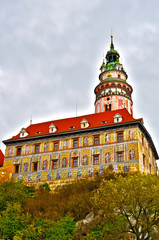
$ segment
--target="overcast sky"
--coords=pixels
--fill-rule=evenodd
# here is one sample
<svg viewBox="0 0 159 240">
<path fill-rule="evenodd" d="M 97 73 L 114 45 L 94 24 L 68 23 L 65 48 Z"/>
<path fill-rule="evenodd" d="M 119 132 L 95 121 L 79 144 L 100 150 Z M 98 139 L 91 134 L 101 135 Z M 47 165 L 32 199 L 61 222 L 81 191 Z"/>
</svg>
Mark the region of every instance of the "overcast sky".
<svg viewBox="0 0 159 240">
<path fill-rule="evenodd" d="M 158 0 L 88 0 L 79 0 L 81 1 L 69 0 L 0 0 L 0 111 L 1 120 L 0 129 L 0 134 L 1 140 L 7 139 L 18 133 L 22 127 L 27 127 L 30 122 L 31 114 L 34 123 L 56 119 L 76 116 L 76 104 L 78 115 L 94 113 L 94 88 L 98 83 L 99 69 L 102 62 L 102 55 L 109 50 L 111 27 L 113 31 L 115 48 L 119 51 L 125 69 L 128 75 L 128 83 L 133 86 L 134 118 L 143 117 L 145 125 L 152 137 L 158 151 L 159 151 L 159 63 L 159 4 Z M 4 152 L 5 147 L 1 142 L 1 147 Z"/>
</svg>

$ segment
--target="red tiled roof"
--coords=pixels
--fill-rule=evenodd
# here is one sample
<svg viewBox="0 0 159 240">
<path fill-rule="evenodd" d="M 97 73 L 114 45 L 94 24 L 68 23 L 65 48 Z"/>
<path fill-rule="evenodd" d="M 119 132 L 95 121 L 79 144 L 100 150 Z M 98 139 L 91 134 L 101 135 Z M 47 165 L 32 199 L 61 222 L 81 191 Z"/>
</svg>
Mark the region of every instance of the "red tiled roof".
<svg viewBox="0 0 159 240">
<path fill-rule="evenodd" d="M 4 159 L 4 155 L 2 151 L 0 149 L 0 166 L 3 166 Z"/>
<path fill-rule="evenodd" d="M 117 110 L 106 112 L 97 113 L 75 117 L 63 119 L 55 120 L 34 124 L 32 124 L 26 128 L 25 128 L 28 133 L 30 133 L 25 137 L 20 138 L 23 139 L 27 139 L 28 137 L 32 137 L 46 135 L 54 135 L 55 133 L 72 132 L 79 130 L 81 130 L 81 127 L 80 122 L 84 119 L 85 119 L 89 122 L 89 126 L 85 129 L 90 129 L 99 127 L 104 126 L 114 125 L 123 123 L 132 122 L 137 120 L 142 121 L 142 119 L 134 119 L 125 108 L 120 110 Z M 118 112 L 123 118 L 122 122 L 118 123 L 114 123 L 114 118 L 113 118 Z M 57 131 L 54 133 L 49 133 L 49 127 L 52 123 L 57 127 Z M 20 132 L 18 135 L 14 136 L 10 139 L 7 140 L 19 139 L 20 137 Z M 107 122 L 105 124 L 101 124 L 102 120 Z M 70 127 L 75 127 L 71 129 L 70 128 Z"/>
</svg>

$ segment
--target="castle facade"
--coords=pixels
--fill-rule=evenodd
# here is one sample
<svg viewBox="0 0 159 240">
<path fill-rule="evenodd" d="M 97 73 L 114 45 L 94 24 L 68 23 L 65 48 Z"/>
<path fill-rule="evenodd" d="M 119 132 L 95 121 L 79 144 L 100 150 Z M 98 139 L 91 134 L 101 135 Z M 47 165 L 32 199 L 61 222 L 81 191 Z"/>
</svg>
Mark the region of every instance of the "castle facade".
<svg viewBox="0 0 159 240">
<path fill-rule="evenodd" d="M 95 113 L 93 114 L 70 118 L 57 120 L 35 124 L 31 124 L 26 128 L 22 128 L 18 134 L 9 139 L 4 141 L 6 148 L 4 163 L 4 167 L 12 167 L 12 179 L 16 181 L 22 179 L 28 183 L 40 183 L 48 181 L 53 187 L 64 182 L 83 177 L 91 177 L 96 173 L 101 174 L 111 163 L 115 171 L 120 172 L 132 172 L 136 171 L 155 174 L 157 173 L 157 168 L 156 161 L 159 157 L 150 135 L 144 126 L 142 118 L 136 120 L 133 116 L 132 88 L 127 82 L 128 77 L 120 61 L 120 55 L 114 48 L 113 39 L 112 35 L 110 49 L 106 55 L 106 63 L 104 59 L 100 69 L 99 82 L 95 89 Z"/>
</svg>

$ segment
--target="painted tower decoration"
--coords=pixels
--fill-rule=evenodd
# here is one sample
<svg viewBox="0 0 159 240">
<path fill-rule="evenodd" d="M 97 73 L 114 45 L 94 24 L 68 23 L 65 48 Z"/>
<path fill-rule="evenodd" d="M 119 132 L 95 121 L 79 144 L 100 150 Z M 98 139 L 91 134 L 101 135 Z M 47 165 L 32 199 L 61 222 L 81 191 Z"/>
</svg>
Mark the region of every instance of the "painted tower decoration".
<svg viewBox="0 0 159 240">
<path fill-rule="evenodd" d="M 131 86 L 127 83 L 127 79 L 128 77 L 124 69 L 122 64 L 120 62 L 120 56 L 118 52 L 114 49 L 113 39 L 113 35 L 111 35 L 111 42 L 110 49 L 107 53 L 105 59 L 106 57 L 106 63 L 105 63 L 103 58 L 103 63 L 100 69 L 101 71 L 100 75 L 99 76 L 100 83 L 98 85 L 95 89 L 96 98 L 95 105 L 95 111 L 96 113 L 126 108 L 131 115 L 133 115 L 133 111 L 131 95 L 133 90 Z"/>
</svg>

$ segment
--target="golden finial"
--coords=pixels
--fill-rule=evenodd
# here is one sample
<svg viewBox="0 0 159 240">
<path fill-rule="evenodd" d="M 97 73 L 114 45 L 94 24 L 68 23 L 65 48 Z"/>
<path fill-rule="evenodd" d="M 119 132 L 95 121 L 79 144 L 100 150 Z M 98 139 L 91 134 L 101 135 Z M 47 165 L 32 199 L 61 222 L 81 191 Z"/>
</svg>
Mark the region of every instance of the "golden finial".
<svg viewBox="0 0 159 240">
<path fill-rule="evenodd" d="M 111 38 L 113 38 L 113 29 L 111 27 Z"/>
</svg>

